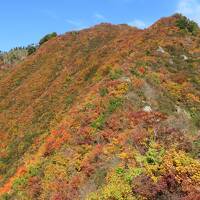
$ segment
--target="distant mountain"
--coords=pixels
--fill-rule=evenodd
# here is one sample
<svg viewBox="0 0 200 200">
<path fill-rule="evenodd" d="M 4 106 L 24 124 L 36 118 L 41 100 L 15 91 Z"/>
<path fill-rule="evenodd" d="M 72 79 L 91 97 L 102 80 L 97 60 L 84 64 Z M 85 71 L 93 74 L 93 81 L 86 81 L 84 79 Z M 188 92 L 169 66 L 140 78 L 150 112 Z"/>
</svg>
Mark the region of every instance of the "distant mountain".
<svg viewBox="0 0 200 200">
<path fill-rule="evenodd" d="M 200 33 L 198 25 L 194 22 L 181 15 L 177 14 L 160 20 L 147 29 L 142 30 L 126 25 L 115 25 L 104 23 L 85 30 L 70 32 L 63 35 L 48 37 L 29 55 L 21 49 L 19 62 L 9 62 L 9 68 L 1 67 L 6 65 L 4 59 L 0 59 L 0 191 L 0 199 L 10 200 L 118 200 L 150 199 L 169 200 L 200 200 L 200 52 Z"/>
</svg>

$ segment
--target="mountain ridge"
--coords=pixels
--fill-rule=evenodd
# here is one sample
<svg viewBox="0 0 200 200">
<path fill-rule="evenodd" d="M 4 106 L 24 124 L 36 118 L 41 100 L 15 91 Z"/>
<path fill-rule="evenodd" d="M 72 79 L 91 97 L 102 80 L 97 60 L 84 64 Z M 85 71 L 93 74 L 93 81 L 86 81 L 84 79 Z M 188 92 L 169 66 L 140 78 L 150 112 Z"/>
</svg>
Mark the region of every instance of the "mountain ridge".
<svg viewBox="0 0 200 200">
<path fill-rule="evenodd" d="M 200 48 L 199 32 L 194 34 L 180 29 L 177 25 L 177 20 L 182 16 L 174 15 L 173 17 L 163 18 L 147 29 L 142 30 L 123 25 L 113 25 L 105 23 L 78 32 L 74 31 L 53 38 L 41 45 L 35 52 L 0 76 L 0 136 L 4 141 L 0 152 L 1 158 L 0 162 L 1 184 L 0 194 L 5 199 L 126 199 L 158 199 L 160 194 L 161 198 L 194 199 L 199 197 L 199 147 L 200 82 L 199 77 L 200 70 L 199 66 Z M 143 188 L 143 182 L 147 183 Z M 185 159 L 187 163 L 181 161 Z"/>
</svg>

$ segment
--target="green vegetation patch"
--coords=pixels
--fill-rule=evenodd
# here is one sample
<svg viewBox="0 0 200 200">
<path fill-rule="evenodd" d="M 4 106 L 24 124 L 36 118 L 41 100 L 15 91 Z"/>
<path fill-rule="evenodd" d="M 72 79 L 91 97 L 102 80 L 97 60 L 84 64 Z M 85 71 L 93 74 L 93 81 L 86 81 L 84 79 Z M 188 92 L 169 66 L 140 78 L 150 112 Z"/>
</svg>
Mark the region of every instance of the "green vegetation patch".
<svg viewBox="0 0 200 200">
<path fill-rule="evenodd" d="M 180 27 L 180 29 L 193 34 L 194 36 L 199 30 L 199 28 L 197 23 L 191 20 L 184 16 L 180 15 L 179 19 L 176 21 L 176 24 L 179 29 Z"/>
<path fill-rule="evenodd" d="M 52 38 L 53 38 L 57 36 L 57 33 L 55 32 L 48 34 L 43 37 L 39 42 L 39 45 L 41 45 L 46 42 Z"/>
<path fill-rule="evenodd" d="M 94 121 L 92 122 L 91 127 L 95 128 L 96 130 L 101 129 L 99 130 L 103 129 L 106 121 L 107 117 L 117 110 L 117 109 L 123 105 L 123 99 L 121 98 L 113 98 L 111 99 L 110 100 L 108 106 L 105 112 L 101 113 L 98 118 Z"/>
</svg>

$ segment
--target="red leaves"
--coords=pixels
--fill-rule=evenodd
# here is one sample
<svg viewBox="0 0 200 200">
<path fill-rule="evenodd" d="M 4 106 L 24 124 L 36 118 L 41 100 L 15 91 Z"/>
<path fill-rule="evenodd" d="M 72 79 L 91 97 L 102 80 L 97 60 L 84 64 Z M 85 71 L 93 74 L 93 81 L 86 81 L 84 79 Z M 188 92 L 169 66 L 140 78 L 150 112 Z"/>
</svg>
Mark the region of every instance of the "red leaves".
<svg viewBox="0 0 200 200">
<path fill-rule="evenodd" d="M 145 175 L 141 175 L 141 176 L 135 178 L 133 184 L 133 192 L 140 195 L 145 198 L 152 199 L 163 199 L 186 200 L 199 200 L 200 198 L 200 192 L 192 189 L 192 188 L 186 191 L 184 189 L 176 180 L 174 175 L 172 174 L 167 174 L 163 176 L 156 182 L 153 182 L 151 178 Z"/>
<path fill-rule="evenodd" d="M 39 197 L 41 190 L 41 181 L 39 177 L 37 176 L 33 176 L 35 177 L 30 177 L 28 184 L 29 190 L 28 189 L 29 194 L 32 199 L 36 199 L 38 195 Z"/>
<path fill-rule="evenodd" d="M 132 121 L 135 125 L 139 124 L 144 123 L 148 125 L 154 125 L 160 122 L 161 121 L 166 119 L 166 116 L 164 114 L 157 112 L 151 112 L 137 111 L 139 112 L 131 113 L 130 115 L 130 119 L 131 117 Z"/>
<path fill-rule="evenodd" d="M 46 144 L 46 148 L 45 155 L 47 155 L 51 153 L 52 151 L 60 148 L 62 144 L 66 143 L 70 138 L 70 135 L 67 133 L 66 133 L 64 129 L 60 129 L 62 130 L 56 130 L 52 131 L 51 135 L 47 138 Z"/>
<path fill-rule="evenodd" d="M 99 158 L 99 156 L 102 151 L 102 145 L 96 145 L 87 157 L 85 158 L 84 159 L 81 166 L 81 170 L 85 173 L 85 175 L 89 177 L 95 169 L 95 166 L 91 164 L 95 164 L 96 165 Z"/>
<path fill-rule="evenodd" d="M 83 167 L 82 166 L 82 170 L 83 170 L 85 175 L 88 177 L 90 177 L 94 171 L 95 169 L 96 168 L 89 163 L 85 163 Z"/>
<path fill-rule="evenodd" d="M 145 175 L 140 176 L 135 179 L 134 178 L 133 187 L 133 192 L 142 196 L 143 197 L 150 199 L 156 199 L 160 198 L 165 197 L 165 199 L 180 199 L 180 198 L 184 193 L 185 192 L 181 191 L 180 185 L 177 183 L 174 176 L 170 174 L 167 174 L 159 179 L 158 182 L 155 183 L 151 178 Z"/>
<path fill-rule="evenodd" d="M 122 129 L 123 127 L 123 122 L 124 121 L 120 120 L 119 116 L 115 116 L 117 115 L 114 116 L 108 120 L 107 124 L 106 122 L 108 128 L 112 130 L 113 131 L 118 131 Z"/>
<path fill-rule="evenodd" d="M 27 170 L 26 166 L 23 165 L 19 167 L 14 175 L 8 179 L 8 181 L 3 185 L 4 186 L 0 188 L 0 196 L 5 193 L 9 192 L 12 187 L 13 183 L 15 180 L 16 179 L 20 177 L 26 173 L 27 171 Z"/>
<path fill-rule="evenodd" d="M 136 77 L 135 76 L 132 80 L 133 86 L 138 89 L 142 88 L 144 85 L 144 80 Z"/>
<path fill-rule="evenodd" d="M 86 127 L 81 127 L 76 136 L 75 135 L 76 141 L 76 142 L 78 145 L 87 144 L 92 144 L 93 140 L 92 136 L 91 132 L 92 133 L 91 127 L 85 126 Z"/>
<path fill-rule="evenodd" d="M 187 152 L 191 151 L 192 147 L 192 142 L 190 138 L 189 138 L 187 134 L 185 134 L 178 129 L 176 128 L 170 128 L 165 123 L 165 126 L 160 126 L 157 131 L 157 137 L 158 141 L 168 148 L 172 145 L 175 144 L 177 144 L 178 149 L 179 149 L 183 150 Z M 173 142 L 173 143 L 171 142 L 172 140 Z"/>
<path fill-rule="evenodd" d="M 198 191 L 194 191 L 196 192 L 192 192 L 190 193 L 186 196 L 181 199 L 183 200 L 199 200 L 200 198 L 200 192 Z"/>
<path fill-rule="evenodd" d="M 141 67 L 137 70 L 142 74 L 144 74 L 146 70 L 145 69 L 144 67 Z"/>
<path fill-rule="evenodd" d="M 146 138 L 148 138 L 148 132 L 146 130 L 139 127 L 137 127 L 133 130 L 132 135 L 132 139 L 135 145 L 136 144 L 138 145 L 143 143 Z"/>
<path fill-rule="evenodd" d="M 71 181 L 67 183 L 66 181 L 61 180 L 57 180 L 55 185 L 56 189 L 57 192 L 53 196 L 52 200 L 67 200 L 78 199 L 78 189 L 81 182 L 81 180 L 79 176 L 76 176 L 72 177 Z"/>
</svg>

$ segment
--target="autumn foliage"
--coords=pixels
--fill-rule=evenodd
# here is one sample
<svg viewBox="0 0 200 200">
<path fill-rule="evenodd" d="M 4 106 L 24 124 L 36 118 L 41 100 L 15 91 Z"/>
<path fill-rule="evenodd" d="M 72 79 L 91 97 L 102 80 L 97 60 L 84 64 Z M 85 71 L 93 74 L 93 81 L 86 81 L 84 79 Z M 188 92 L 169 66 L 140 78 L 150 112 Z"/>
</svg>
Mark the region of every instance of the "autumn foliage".
<svg viewBox="0 0 200 200">
<path fill-rule="evenodd" d="M 32 54 L 25 59 L 8 69 L 0 68 L 0 138 L 1 142 L 0 147 L 0 199 L 61 200 L 114 200 L 157 199 L 198 200 L 200 196 L 199 190 L 200 184 L 200 156 L 199 152 L 200 144 L 200 71 L 199 60 L 200 54 L 199 31 L 195 29 L 195 35 L 177 26 L 180 14 L 160 20 L 147 29 L 142 30 L 124 25 L 101 24 L 81 31 L 67 33 L 49 38 Z"/>
</svg>

